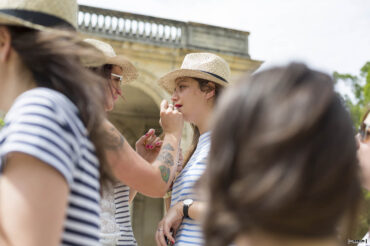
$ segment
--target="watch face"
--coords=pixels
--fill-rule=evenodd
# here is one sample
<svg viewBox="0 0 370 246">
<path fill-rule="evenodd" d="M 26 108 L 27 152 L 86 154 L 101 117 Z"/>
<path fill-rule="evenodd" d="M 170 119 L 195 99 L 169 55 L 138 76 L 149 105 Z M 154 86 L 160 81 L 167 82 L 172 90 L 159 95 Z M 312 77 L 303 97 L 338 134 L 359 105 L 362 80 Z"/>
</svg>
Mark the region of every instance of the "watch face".
<svg viewBox="0 0 370 246">
<path fill-rule="evenodd" d="M 193 200 L 191 199 L 187 199 L 182 202 L 186 205 L 191 205 L 193 202 Z"/>
</svg>

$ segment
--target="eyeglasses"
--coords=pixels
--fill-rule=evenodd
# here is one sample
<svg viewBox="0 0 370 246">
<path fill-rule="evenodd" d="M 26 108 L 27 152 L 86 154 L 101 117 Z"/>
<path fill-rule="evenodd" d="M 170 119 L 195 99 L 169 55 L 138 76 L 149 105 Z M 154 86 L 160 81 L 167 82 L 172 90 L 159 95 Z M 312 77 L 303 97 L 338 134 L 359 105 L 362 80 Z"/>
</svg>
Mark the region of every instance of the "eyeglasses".
<svg viewBox="0 0 370 246">
<path fill-rule="evenodd" d="M 122 85 L 123 77 L 122 75 L 114 74 L 116 73 L 111 73 L 111 76 L 115 78 L 115 79 L 119 79 L 119 81 L 120 87 Z"/>
<path fill-rule="evenodd" d="M 362 141 L 366 141 L 370 136 L 369 132 L 370 128 L 370 125 L 368 125 L 365 123 L 361 123 L 361 126 L 359 128 L 359 133 Z"/>
<path fill-rule="evenodd" d="M 361 124 L 359 129 L 359 133 L 362 141 L 366 141 L 370 136 L 370 114 L 368 114 L 368 115 L 365 119 Z"/>
</svg>

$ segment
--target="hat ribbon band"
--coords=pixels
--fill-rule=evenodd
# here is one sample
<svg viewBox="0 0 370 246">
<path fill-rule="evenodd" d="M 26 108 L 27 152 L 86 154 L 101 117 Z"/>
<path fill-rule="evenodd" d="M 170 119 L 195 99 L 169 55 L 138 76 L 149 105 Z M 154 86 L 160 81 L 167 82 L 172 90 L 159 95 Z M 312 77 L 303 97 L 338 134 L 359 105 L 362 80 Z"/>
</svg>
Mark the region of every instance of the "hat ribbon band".
<svg viewBox="0 0 370 246">
<path fill-rule="evenodd" d="M 31 22 L 31 23 L 47 27 L 66 27 L 66 28 L 75 30 L 75 29 L 71 24 L 60 18 L 55 16 L 44 13 L 34 11 L 15 9 L 0 9 L 0 13 L 2 13 L 15 17 L 19 18 L 25 21 Z"/>
<path fill-rule="evenodd" d="M 202 70 L 198 70 L 200 71 L 208 74 L 213 76 L 214 77 L 219 79 L 227 83 L 229 82 L 220 76 L 213 73 Z"/>
</svg>

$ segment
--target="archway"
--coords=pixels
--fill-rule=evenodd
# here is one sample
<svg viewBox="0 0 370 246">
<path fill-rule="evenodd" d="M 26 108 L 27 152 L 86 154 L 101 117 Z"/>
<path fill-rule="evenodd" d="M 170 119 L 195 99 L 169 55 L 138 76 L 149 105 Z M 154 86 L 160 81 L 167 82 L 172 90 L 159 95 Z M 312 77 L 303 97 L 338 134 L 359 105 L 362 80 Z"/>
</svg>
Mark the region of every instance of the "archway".
<svg viewBox="0 0 370 246">
<path fill-rule="evenodd" d="M 159 123 L 159 109 L 158 105 L 149 94 L 141 89 L 131 85 L 123 86 L 123 99 L 119 99 L 113 111 L 109 115 L 109 119 L 123 134 L 132 147 L 134 148 L 136 140 L 147 132 L 151 128 L 155 129 L 157 135 L 161 133 L 161 129 Z M 132 207 L 131 205 L 132 223 L 134 233 L 139 246 L 153 245 L 155 231 L 158 223 L 163 216 L 163 199 L 159 198 L 155 199 L 144 196 L 138 193 L 135 198 Z"/>
</svg>

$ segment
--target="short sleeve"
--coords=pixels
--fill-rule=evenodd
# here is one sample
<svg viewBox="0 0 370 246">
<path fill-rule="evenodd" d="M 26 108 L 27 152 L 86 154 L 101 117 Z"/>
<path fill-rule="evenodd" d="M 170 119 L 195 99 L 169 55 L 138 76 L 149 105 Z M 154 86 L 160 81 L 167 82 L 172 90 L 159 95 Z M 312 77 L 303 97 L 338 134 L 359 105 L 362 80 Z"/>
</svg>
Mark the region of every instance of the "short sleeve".
<svg viewBox="0 0 370 246">
<path fill-rule="evenodd" d="M 73 150 L 74 142 L 73 133 L 68 126 L 67 121 L 63 120 L 63 116 L 58 109 L 59 105 L 52 101 L 52 97 L 47 97 L 31 94 L 18 99 L 5 118 L 5 125 L 0 134 L 0 155 L 1 161 L 0 165 L 5 165 L 4 161 L 7 154 L 14 152 L 19 152 L 27 154 L 39 159 L 57 170 L 66 180 L 70 186 L 73 179 L 73 174 L 74 164 L 76 160 L 76 155 Z"/>
</svg>

